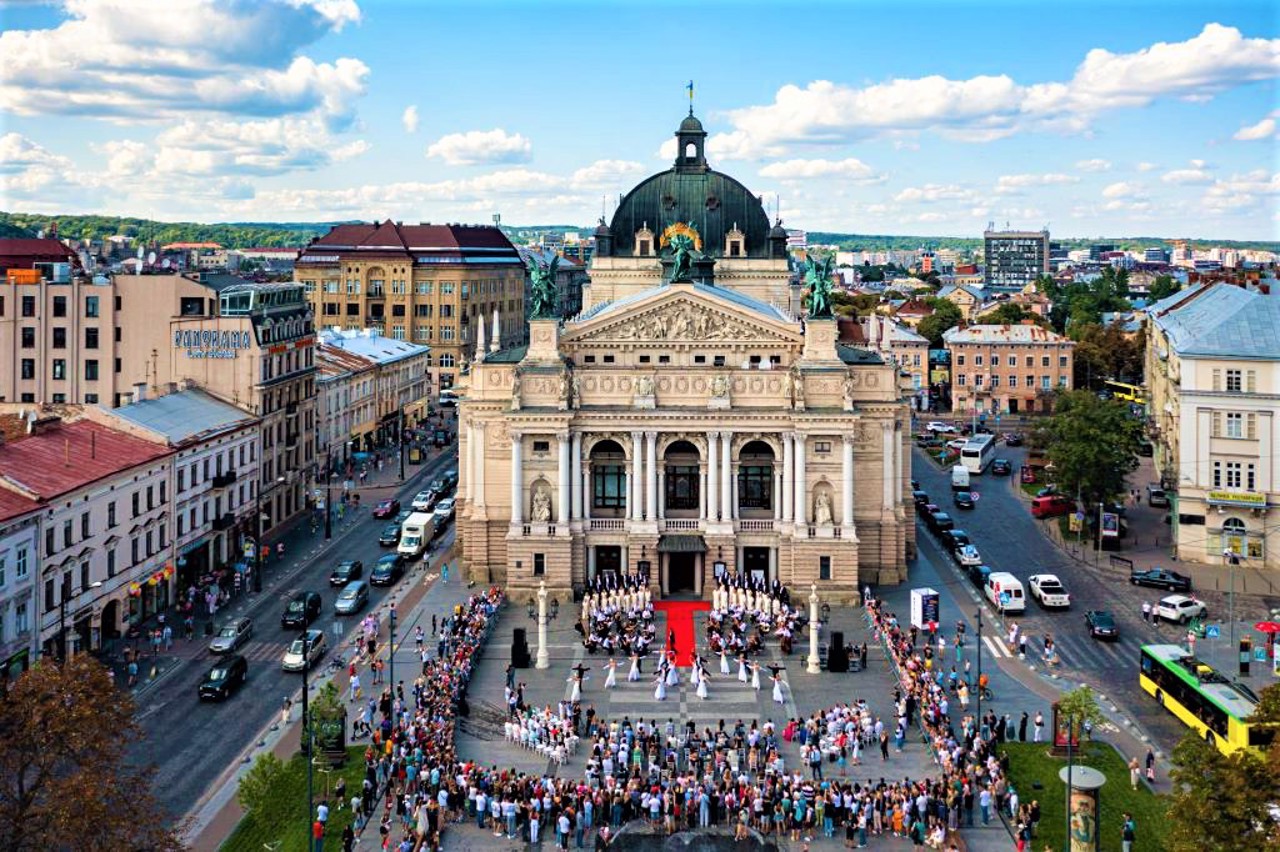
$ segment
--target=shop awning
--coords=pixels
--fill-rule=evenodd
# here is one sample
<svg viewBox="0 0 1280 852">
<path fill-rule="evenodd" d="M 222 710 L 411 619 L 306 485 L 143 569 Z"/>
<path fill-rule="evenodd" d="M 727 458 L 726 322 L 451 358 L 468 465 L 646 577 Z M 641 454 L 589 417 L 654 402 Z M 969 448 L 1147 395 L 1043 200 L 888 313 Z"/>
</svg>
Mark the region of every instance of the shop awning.
<svg viewBox="0 0 1280 852">
<path fill-rule="evenodd" d="M 660 553 L 701 553 L 706 551 L 706 546 L 703 537 L 699 535 L 662 535 L 657 548 Z"/>
</svg>

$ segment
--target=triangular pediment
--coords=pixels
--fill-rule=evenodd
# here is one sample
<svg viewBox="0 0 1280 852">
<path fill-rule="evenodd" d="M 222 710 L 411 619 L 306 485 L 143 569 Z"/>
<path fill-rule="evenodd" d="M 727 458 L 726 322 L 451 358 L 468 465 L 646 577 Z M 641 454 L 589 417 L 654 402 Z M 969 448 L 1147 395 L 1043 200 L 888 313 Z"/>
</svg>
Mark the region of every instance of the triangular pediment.
<svg viewBox="0 0 1280 852">
<path fill-rule="evenodd" d="M 662 343 L 738 342 L 747 343 L 803 343 L 798 323 L 784 319 L 775 308 L 763 306 L 769 314 L 735 295 L 708 294 L 707 289 L 673 286 L 657 289 L 632 300 L 608 306 L 597 314 L 567 326 L 561 338 L 562 342 L 620 343 L 629 342 Z"/>
</svg>

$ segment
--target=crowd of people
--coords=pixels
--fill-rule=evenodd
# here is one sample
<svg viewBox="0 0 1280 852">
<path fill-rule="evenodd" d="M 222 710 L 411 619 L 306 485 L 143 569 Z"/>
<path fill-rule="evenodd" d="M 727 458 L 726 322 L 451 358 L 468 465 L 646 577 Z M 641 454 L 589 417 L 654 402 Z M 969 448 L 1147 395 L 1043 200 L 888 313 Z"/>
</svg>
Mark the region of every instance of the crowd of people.
<svg viewBox="0 0 1280 852">
<path fill-rule="evenodd" d="M 726 572 L 719 576 L 712 594 L 712 607 L 707 620 L 707 641 L 712 653 L 736 657 L 762 653 L 766 638 L 777 636 L 782 654 L 791 654 L 794 631 L 803 627 L 805 621 L 797 610 L 791 608 L 789 589 L 775 580 L 770 586 L 760 577 L 750 577 L 744 573 Z"/>
<path fill-rule="evenodd" d="M 638 674 L 640 661 L 649 654 L 651 645 L 655 638 L 654 610 L 647 576 L 638 573 L 625 575 L 620 580 L 613 573 L 606 578 L 597 576 L 584 595 L 581 610 L 581 619 L 575 626 L 588 653 L 604 652 L 612 657 L 633 658 Z"/>
</svg>

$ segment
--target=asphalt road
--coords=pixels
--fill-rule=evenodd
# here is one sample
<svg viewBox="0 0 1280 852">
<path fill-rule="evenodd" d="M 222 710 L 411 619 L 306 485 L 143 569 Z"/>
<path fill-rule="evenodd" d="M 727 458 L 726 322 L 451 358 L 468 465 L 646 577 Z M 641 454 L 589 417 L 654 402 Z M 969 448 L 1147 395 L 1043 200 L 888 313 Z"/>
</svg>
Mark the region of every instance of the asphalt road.
<svg viewBox="0 0 1280 852">
<path fill-rule="evenodd" d="M 1171 749 L 1187 729 L 1155 703 L 1138 685 L 1139 646 L 1159 642 L 1179 642 L 1186 632 L 1175 625 L 1149 625 L 1141 619 L 1141 602 L 1157 600 L 1164 593 L 1129 585 L 1126 572 L 1110 568 L 1104 556 L 1099 567 L 1078 562 L 1065 555 L 1041 530 L 1041 522 L 1031 517 L 1028 504 L 1017 492 L 1016 471 L 1025 458 L 1025 450 L 1000 445 L 996 455 L 1013 461 L 1014 477 L 985 475 L 973 477 L 972 488 L 981 496 L 973 510 L 962 510 L 952 504 L 949 469 L 945 471 L 916 451 L 912 473 L 932 500 L 951 515 L 958 528 L 968 532 L 987 566 L 1016 575 L 1026 586 L 1028 577 L 1040 573 L 1056 573 L 1072 597 L 1070 610 L 1045 611 L 1029 598 L 1025 615 L 1010 617 L 1029 638 L 1028 649 L 1038 666 L 1044 633 L 1052 633 L 1060 661 L 1059 674 L 1090 685 L 1119 705 L 1164 749 Z M 1089 637 L 1083 614 L 1091 609 L 1110 609 L 1120 629 L 1120 640 L 1106 643 Z M 919 545 L 936 565 L 949 565 L 955 582 L 969 584 L 966 574 L 920 521 L 918 524 Z"/>
<path fill-rule="evenodd" d="M 332 606 L 340 589 L 329 587 L 328 574 L 339 561 L 358 558 L 364 562 L 365 578 L 378 558 L 390 549 L 380 548 L 376 538 L 388 521 L 371 518 L 369 511 L 376 500 L 368 499 L 359 519 L 334 533 L 331 549 L 278 578 L 269 568 L 263 593 L 252 596 L 236 615 L 246 615 L 254 620 L 254 636 L 240 651 L 249 661 L 249 681 L 225 703 L 202 702 L 197 699 L 197 687 L 215 658 L 206 650 L 181 664 L 139 697 L 137 717 L 145 735 L 129 753 L 133 761 L 157 766 L 152 790 L 172 818 L 188 812 L 232 763 L 239 760 L 260 733 L 279 716 L 284 697 L 293 695 L 302 686 L 301 674 L 282 671 L 281 660 L 287 646 L 300 631 L 280 628 L 280 615 L 292 595 L 301 589 L 319 591 L 323 601 L 321 616 L 312 626 L 326 630 L 329 647 L 326 662 L 336 649 L 333 623 L 340 620 L 349 629 L 357 625 L 361 615 L 336 617 Z M 411 496 L 438 474 L 457 465 L 456 445 L 453 451 L 434 458 L 412 472 L 408 483 L 396 493 L 406 507 Z M 391 587 L 372 587 L 368 611 L 376 611 Z M 447 547 L 455 529 L 452 524 L 434 547 Z M 412 582 L 418 575 L 411 566 L 402 582 Z"/>
</svg>

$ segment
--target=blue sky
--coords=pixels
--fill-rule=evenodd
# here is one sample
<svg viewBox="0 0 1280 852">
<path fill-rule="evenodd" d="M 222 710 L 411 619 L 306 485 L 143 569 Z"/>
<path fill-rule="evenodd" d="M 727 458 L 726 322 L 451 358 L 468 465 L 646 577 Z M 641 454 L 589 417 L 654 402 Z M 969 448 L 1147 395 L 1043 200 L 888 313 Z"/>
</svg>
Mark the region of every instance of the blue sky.
<svg viewBox="0 0 1280 852">
<path fill-rule="evenodd" d="M 786 224 L 812 230 L 972 236 L 992 221 L 1069 236 L 1126 235 L 1251 239 L 1280 239 L 1280 187 L 1277 12 L 1274 3 L 866 3 L 706 2 L 590 3 L 339 0 L 0 0 L 0 208 L 42 212 L 95 212 L 197 220 L 311 221 L 342 218 L 453 221 L 589 224 L 636 182 L 670 163 L 672 133 L 688 106 L 684 85 L 695 80 L 695 107 L 710 134 L 709 159 L 781 209 Z"/>
</svg>

